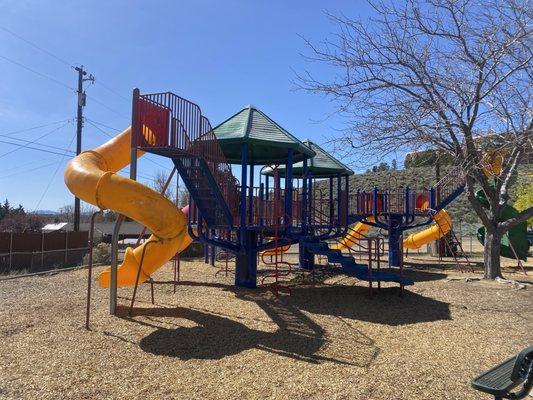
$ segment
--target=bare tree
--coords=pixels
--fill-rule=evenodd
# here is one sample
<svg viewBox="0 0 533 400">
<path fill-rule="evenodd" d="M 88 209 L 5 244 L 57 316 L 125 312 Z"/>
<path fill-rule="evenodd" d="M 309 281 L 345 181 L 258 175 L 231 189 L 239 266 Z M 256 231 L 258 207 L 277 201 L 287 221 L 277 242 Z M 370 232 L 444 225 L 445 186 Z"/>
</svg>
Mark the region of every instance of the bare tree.
<svg viewBox="0 0 533 400">
<path fill-rule="evenodd" d="M 164 196 L 171 201 L 175 203 L 176 201 L 175 190 L 171 182 L 169 185 L 168 183 L 169 174 L 164 172 L 165 171 L 158 170 L 154 176 L 152 182 L 152 188 L 156 191 L 160 193 L 164 192 Z"/>
<path fill-rule="evenodd" d="M 58 213 L 58 218 L 62 222 L 69 222 L 69 223 L 74 221 L 74 204 L 68 204 L 59 208 Z M 84 223 L 90 222 L 91 215 L 98 209 L 90 204 L 85 202 L 81 202 L 80 211 L 80 221 Z"/>
<path fill-rule="evenodd" d="M 533 8 L 528 0 L 407 0 L 401 2 L 371 2 L 375 16 L 366 21 L 328 14 L 339 30 L 334 36 L 319 44 L 307 42 L 310 48 L 308 60 L 328 64 L 335 75 L 319 76 L 308 71 L 298 76 L 300 86 L 307 90 L 327 95 L 334 101 L 338 109 L 350 122 L 348 128 L 332 141 L 338 151 L 351 155 L 365 153 L 386 155 L 398 151 L 409 151 L 432 148 L 450 154 L 458 165 L 462 164 L 468 200 L 486 228 L 485 247 L 485 277 L 491 279 L 501 276 L 499 251 L 502 235 L 509 229 L 533 215 L 533 206 L 521 211 L 516 218 L 500 222 L 501 212 L 507 201 L 509 185 L 521 157 L 532 150 L 532 24 Z M 483 147 L 490 138 L 491 145 L 505 154 L 502 171 L 498 176 L 488 177 L 483 173 Z M 490 204 L 490 210 L 485 209 L 474 199 L 475 187 L 483 188 Z"/>
</svg>

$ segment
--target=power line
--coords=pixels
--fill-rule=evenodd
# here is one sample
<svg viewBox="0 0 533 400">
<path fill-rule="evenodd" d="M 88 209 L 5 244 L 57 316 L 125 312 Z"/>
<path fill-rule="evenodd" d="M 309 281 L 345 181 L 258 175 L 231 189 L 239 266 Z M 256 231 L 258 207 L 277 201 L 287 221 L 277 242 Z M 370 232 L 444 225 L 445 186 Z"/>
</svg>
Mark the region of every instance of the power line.
<svg viewBox="0 0 533 400">
<path fill-rule="evenodd" d="M 86 97 L 90 99 L 94 102 L 105 108 L 109 111 L 121 117 L 126 118 L 130 118 L 112 108 L 107 105 L 101 101 L 93 97 L 86 94 Z"/>
<path fill-rule="evenodd" d="M 100 80 L 97 80 L 96 83 L 101 86 L 105 89 L 111 93 L 115 94 L 118 97 L 128 102 L 128 103 L 132 100 L 122 95 L 105 84 Z"/>
<path fill-rule="evenodd" d="M 120 132 L 123 130 L 115 128 L 97 121 L 90 119 L 86 117 L 85 116 L 85 120 L 93 122 L 93 123 L 104 127 L 118 132 Z"/>
<path fill-rule="evenodd" d="M 14 32 L 2 26 L 0 26 L 0 30 L 1 29 L 13 36 L 33 47 L 48 55 L 49 56 L 66 65 L 73 68 L 72 64 L 53 53 L 32 42 L 27 39 L 26 39 Z"/>
<path fill-rule="evenodd" d="M 62 148 L 56 146 L 48 145 L 40 143 L 36 143 L 34 144 L 38 144 L 40 146 L 52 149 L 61 151 L 68 152 L 68 149 Z M 35 143 L 33 142 L 28 140 L 16 138 L 11 137 L 6 135 L 0 134 L 0 137 L 5 137 L 9 139 L 19 141 L 28 144 L 33 144 Z"/>
<path fill-rule="evenodd" d="M 95 128 L 103 134 L 108 137 L 111 138 L 114 136 L 106 132 L 90 120 L 91 119 L 85 118 L 85 121 L 89 123 L 89 124 Z"/>
<path fill-rule="evenodd" d="M 50 51 L 23 37 L 9 29 L 2 26 L 0 26 L 1 29 L 20 40 L 60 62 L 74 69 L 76 68 L 69 62 Z M 38 71 L 19 62 L 2 55 L 0 57 L 8 61 L 42 77 L 51 80 L 58 84 L 71 90 L 76 91 L 76 89 L 52 77 Z M 130 100 L 102 82 L 96 82 L 104 88 L 122 99 L 129 102 Z M 125 117 L 101 101 L 92 97 L 90 98 L 96 103 L 116 114 L 123 117 Z"/>
<path fill-rule="evenodd" d="M 64 154 L 63 156 L 58 163 L 56 168 L 49 181 L 35 208 L 34 207 L 34 211 L 38 209 L 40 205 L 51 185 L 58 171 L 61 166 L 64 159 Z M 72 138 L 68 146 L 66 146 L 70 149 L 77 135 L 75 133 Z"/>
<path fill-rule="evenodd" d="M 106 132 L 96 125 L 94 124 L 98 122 L 85 118 L 86 121 L 95 128 L 108 137 L 112 138 L 113 136 Z M 146 155 L 144 159 L 145 159 L 153 164 L 158 166 L 162 168 L 167 168 L 167 166 L 165 166 L 151 159 L 147 156 Z M 121 131 L 117 129 L 100 123 L 99 124 L 108 128 L 117 131 Z"/>
<path fill-rule="evenodd" d="M 23 149 L 34 150 L 44 152 L 50 154 L 61 155 L 59 156 L 73 155 L 76 153 L 74 152 L 69 150 L 69 154 L 65 152 L 61 153 L 54 151 L 28 146 L 24 146 Z M 18 146 L 22 146 L 18 143 L 9 142 L 9 141 L 0 140 L 0 143 L 3 143 Z"/>
<path fill-rule="evenodd" d="M 37 141 L 42 139 L 61 129 L 69 123 L 65 123 L 65 124 L 46 133 L 31 141 L 28 141 L 28 143 L 23 145 L 21 144 L 17 145 L 20 146 L 16 148 L 0 155 L 0 159 L 19 150 L 28 147 L 28 145 L 32 144 L 36 144 Z"/>
<path fill-rule="evenodd" d="M 66 88 L 73 91 L 76 91 L 76 89 L 70 86 L 59 80 L 48 75 L 42 73 L 38 71 L 19 62 L 9 58 L 3 55 L 0 55 L 0 59 L 1 58 L 20 67 L 29 71 L 37 75 L 54 82 L 57 84 Z"/>
<path fill-rule="evenodd" d="M 21 171 L 0 177 L 0 179 L 4 179 L 24 174 L 38 170 L 43 169 L 49 166 L 57 164 L 56 163 L 56 161 L 49 163 L 36 167 L 32 168 L 27 170 Z"/>
<path fill-rule="evenodd" d="M 14 131 L 8 132 L 1 135 L 4 136 L 9 136 L 14 135 L 20 133 L 22 133 L 33 130 L 50 126 L 59 124 L 60 123 L 69 122 L 72 120 L 70 119 L 65 119 L 63 120 L 54 122 L 42 125 L 32 127 Z"/>
</svg>

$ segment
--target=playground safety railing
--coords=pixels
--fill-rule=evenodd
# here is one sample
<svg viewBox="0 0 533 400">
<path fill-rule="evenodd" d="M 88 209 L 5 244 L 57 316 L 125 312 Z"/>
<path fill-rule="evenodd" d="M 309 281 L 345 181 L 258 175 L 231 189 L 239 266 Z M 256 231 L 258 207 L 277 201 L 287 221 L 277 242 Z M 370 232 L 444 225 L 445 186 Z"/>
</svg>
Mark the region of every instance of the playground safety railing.
<svg viewBox="0 0 533 400">
<path fill-rule="evenodd" d="M 172 150 L 174 155 L 181 153 L 201 159 L 205 161 L 219 189 L 223 199 L 226 203 L 232 214 L 237 215 L 239 194 L 237 188 L 237 179 L 233 176 L 230 165 L 227 161 L 220 145 L 207 118 L 203 116 L 199 106 L 181 97 L 169 92 L 139 95 L 134 101 L 134 132 L 138 133 L 137 137 L 133 137 L 134 145 L 142 149 L 155 148 L 167 148 Z"/>
</svg>

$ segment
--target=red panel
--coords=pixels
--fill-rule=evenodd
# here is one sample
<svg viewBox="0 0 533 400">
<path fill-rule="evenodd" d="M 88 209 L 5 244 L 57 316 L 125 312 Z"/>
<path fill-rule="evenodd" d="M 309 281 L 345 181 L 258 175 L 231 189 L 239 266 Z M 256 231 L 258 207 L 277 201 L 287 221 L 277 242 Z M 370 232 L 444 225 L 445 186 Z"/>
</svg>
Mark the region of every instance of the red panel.
<svg viewBox="0 0 533 400">
<path fill-rule="evenodd" d="M 138 147 L 162 147 L 168 145 L 169 131 L 170 109 L 146 100 L 142 98 L 139 98 L 138 106 L 139 118 L 139 130 Z"/>
</svg>

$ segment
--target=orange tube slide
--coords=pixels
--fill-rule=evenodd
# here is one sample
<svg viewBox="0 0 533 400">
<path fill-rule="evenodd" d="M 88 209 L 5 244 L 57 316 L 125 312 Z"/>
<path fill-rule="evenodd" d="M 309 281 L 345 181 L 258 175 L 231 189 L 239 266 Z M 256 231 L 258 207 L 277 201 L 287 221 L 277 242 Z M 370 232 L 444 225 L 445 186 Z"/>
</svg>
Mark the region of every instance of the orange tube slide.
<svg viewBox="0 0 533 400">
<path fill-rule="evenodd" d="M 372 226 L 361 222 L 357 222 L 354 227 L 349 229 L 343 238 L 337 243 L 330 245 L 330 248 L 334 250 L 341 250 L 345 249 L 350 248 L 361 239 L 362 239 L 364 234 L 370 230 Z M 369 217 L 366 219 L 370 222 L 374 221 L 374 217 Z"/>
<path fill-rule="evenodd" d="M 413 234 L 404 239 L 403 244 L 404 248 L 409 249 L 418 249 L 423 245 L 443 237 L 452 229 L 452 223 L 450 215 L 443 209 L 435 214 L 434 218 L 435 224 L 428 228 Z"/>
<path fill-rule="evenodd" d="M 140 282 L 146 281 L 151 274 L 167 262 L 171 257 L 185 249 L 192 241 L 187 232 L 187 225 L 185 216 L 173 203 L 157 192 L 133 180 L 121 176 L 115 173 L 130 163 L 131 128 L 128 128 L 114 138 L 94 149 L 82 153 L 70 161 L 65 170 L 64 177 L 66 185 L 75 196 L 102 209 L 110 209 L 133 219 L 153 232 L 148 241 L 134 249 L 127 248 L 123 262 L 118 269 L 118 287 L 134 285 L 143 250 L 146 247 L 140 278 Z M 98 276 L 99 287 L 110 287 L 110 269 L 109 267 Z M 137 157 L 142 156 L 143 152 L 137 151 Z"/>
</svg>

